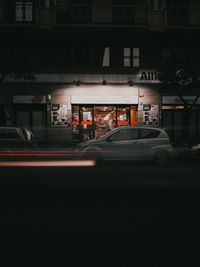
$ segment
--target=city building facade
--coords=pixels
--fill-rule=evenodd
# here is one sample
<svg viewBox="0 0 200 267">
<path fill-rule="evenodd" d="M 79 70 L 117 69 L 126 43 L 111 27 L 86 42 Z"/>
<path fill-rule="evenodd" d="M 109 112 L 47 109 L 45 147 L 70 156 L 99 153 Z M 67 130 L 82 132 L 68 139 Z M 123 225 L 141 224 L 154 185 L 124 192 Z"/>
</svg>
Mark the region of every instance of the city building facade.
<svg viewBox="0 0 200 267">
<path fill-rule="evenodd" d="M 200 73 L 200 56 L 198 36 L 200 31 L 200 2 L 196 0 L 122 0 L 47 0 L 29 1 L 0 0 L 0 31 L 1 35 L 0 56 L 0 124 L 30 127 L 41 142 L 71 144 L 94 137 L 99 137 L 115 127 L 131 125 L 161 126 L 166 128 L 174 142 L 181 142 L 188 138 L 193 139 L 200 139 Z"/>
</svg>

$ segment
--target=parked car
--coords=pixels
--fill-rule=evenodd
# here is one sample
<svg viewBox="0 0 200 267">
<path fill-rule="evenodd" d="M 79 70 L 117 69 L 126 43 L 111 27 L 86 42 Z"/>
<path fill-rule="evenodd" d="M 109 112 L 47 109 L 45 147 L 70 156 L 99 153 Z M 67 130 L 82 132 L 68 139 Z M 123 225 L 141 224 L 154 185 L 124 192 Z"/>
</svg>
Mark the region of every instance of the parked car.
<svg viewBox="0 0 200 267">
<path fill-rule="evenodd" d="M 86 158 L 95 159 L 96 161 L 109 160 L 152 160 L 158 165 L 163 166 L 167 164 L 174 155 L 174 150 L 170 142 L 169 137 L 165 130 L 161 128 L 129 126 L 122 127 L 116 128 L 104 135 L 98 138 L 87 141 L 78 145 L 77 151 L 81 151 L 82 158 Z"/>
<path fill-rule="evenodd" d="M 6 149 L 23 148 L 32 147 L 36 145 L 36 140 L 31 130 L 27 128 L 15 127 L 0 127 L 0 148 Z"/>
</svg>

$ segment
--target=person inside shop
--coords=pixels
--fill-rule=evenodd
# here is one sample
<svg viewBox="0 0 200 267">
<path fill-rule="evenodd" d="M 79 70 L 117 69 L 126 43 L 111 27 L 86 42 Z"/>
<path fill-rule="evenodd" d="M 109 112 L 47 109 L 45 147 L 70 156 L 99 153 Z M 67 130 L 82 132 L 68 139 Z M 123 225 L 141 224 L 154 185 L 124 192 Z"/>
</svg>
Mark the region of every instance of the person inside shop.
<svg viewBox="0 0 200 267">
<path fill-rule="evenodd" d="M 89 139 L 91 139 L 92 135 L 92 125 L 88 124 L 87 125 L 87 134 Z M 90 121 L 88 120 L 87 120 L 88 122 Z"/>
</svg>

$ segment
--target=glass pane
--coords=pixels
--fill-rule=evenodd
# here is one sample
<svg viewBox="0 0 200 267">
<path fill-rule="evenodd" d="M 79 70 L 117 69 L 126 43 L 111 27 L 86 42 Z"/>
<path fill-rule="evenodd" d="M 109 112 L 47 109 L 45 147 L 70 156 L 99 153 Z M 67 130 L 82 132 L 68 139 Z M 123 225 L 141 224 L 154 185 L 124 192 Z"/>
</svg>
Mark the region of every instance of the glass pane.
<svg viewBox="0 0 200 267">
<path fill-rule="evenodd" d="M 147 129 L 142 129 L 140 134 L 140 138 L 143 139 L 156 138 L 160 133 L 160 131 Z"/>
<path fill-rule="evenodd" d="M 139 58 L 133 58 L 133 66 L 135 67 L 139 67 L 140 66 L 140 62 Z"/>
<path fill-rule="evenodd" d="M 124 58 L 124 67 L 130 67 L 130 58 Z"/>
<path fill-rule="evenodd" d="M 87 140 L 92 138 L 92 126 L 93 122 L 92 122 L 93 120 L 92 115 L 93 111 L 92 113 L 92 107 L 82 107 L 81 111 L 80 109 L 81 117 L 81 129 L 83 141 L 87 141 Z"/>
<path fill-rule="evenodd" d="M 115 141 L 130 140 L 134 140 L 138 138 L 138 130 L 136 129 L 126 129 L 128 130 L 124 129 L 126 130 L 122 130 L 117 133 L 112 135 L 113 140 Z"/>
<path fill-rule="evenodd" d="M 72 121 L 75 122 L 79 122 L 79 106 L 73 106 L 72 109 Z"/>
<path fill-rule="evenodd" d="M 121 130 L 123 131 L 119 131 L 118 133 L 112 135 L 113 142 L 114 141 L 128 140 L 129 138 L 129 131 L 127 130 Z"/>
<path fill-rule="evenodd" d="M 95 106 L 94 109 L 94 122 L 96 126 L 95 135 L 95 137 L 98 137 L 103 135 L 109 131 L 115 128 L 116 124 L 116 107 L 114 106 Z"/>
<path fill-rule="evenodd" d="M 129 125 L 129 115 L 130 111 L 129 107 L 124 107 L 126 108 L 117 108 L 117 123 L 120 127 L 121 126 Z"/>
<path fill-rule="evenodd" d="M 124 48 L 124 57 L 130 57 L 130 48 Z"/>
<path fill-rule="evenodd" d="M 139 48 L 133 48 L 133 57 L 139 57 L 140 52 Z"/>
</svg>

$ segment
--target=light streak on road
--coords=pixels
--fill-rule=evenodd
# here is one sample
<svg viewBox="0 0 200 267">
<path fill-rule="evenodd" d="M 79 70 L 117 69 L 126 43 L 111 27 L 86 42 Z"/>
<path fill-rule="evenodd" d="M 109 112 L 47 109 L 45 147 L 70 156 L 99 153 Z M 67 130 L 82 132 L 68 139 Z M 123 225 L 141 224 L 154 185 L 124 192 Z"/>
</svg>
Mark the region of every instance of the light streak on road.
<svg viewBox="0 0 200 267">
<path fill-rule="evenodd" d="M 3 161 L 1 162 L 0 160 L 0 167 L 91 167 L 96 165 L 95 161 L 91 160 L 80 160 L 74 161 L 74 160 L 72 161 Z"/>
<path fill-rule="evenodd" d="M 44 154 L 33 153 L 29 154 L 31 153 L 19 153 L 21 154 L 15 153 L 0 153 L 0 156 L 70 156 L 79 155 L 83 155 L 81 154 L 74 154 L 58 153 L 42 153 Z"/>
</svg>

